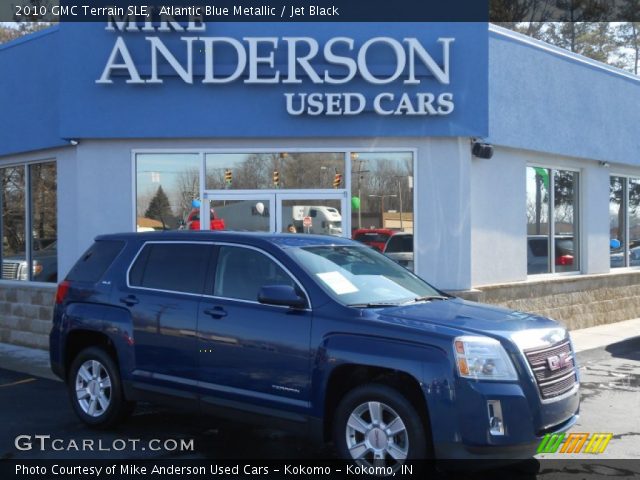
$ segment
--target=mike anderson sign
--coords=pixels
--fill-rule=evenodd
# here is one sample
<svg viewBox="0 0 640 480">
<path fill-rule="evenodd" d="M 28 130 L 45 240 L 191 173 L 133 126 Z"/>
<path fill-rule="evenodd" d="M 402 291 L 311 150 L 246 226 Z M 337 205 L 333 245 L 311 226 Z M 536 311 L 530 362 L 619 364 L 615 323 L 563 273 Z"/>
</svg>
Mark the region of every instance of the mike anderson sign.
<svg viewBox="0 0 640 480">
<path fill-rule="evenodd" d="M 398 39 L 386 36 L 373 37 L 359 43 L 349 36 L 335 36 L 321 43 L 308 36 L 268 36 L 235 38 L 226 36 L 205 36 L 207 24 L 192 17 L 189 22 L 179 23 L 169 16 L 158 22 L 138 22 L 132 17 L 111 17 L 105 29 L 118 35 L 96 84 L 113 84 L 115 80 L 137 85 L 160 84 L 164 83 L 162 65 L 167 64 L 172 74 L 186 84 L 200 83 L 213 86 L 241 82 L 248 85 L 269 84 L 296 85 L 308 83 L 314 85 L 312 92 L 283 93 L 283 104 L 290 115 L 325 115 L 354 116 L 371 109 L 379 115 L 414 116 L 447 116 L 455 110 L 455 97 L 448 87 L 451 81 L 450 57 L 455 38 L 441 37 L 437 39 L 437 52 L 430 52 L 415 36 Z M 149 71 L 142 74 L 138 66 L 143 59 L 133 57 L 125 39 L 124 33 L 138 33 L 144 35 L 148 48 Z M 355 79 L 360 79 L 380 89 L 372 95 L 352 90 L 349 86 Z M 178 46 L 170 49 L 159 35 L 172 32 L 180 34 Z M 218 62 L 218 54 L 221 50 L 232 53 L 234 59 L 231 68 Z M 393 60 L 382 69 L 370 62 L 377 53 Z M 345 86 L 344 92 L 323 91 L 322 85 Z M 412 93 L 397 93 L 403 84 L 415 87 Z M 442 86 L 436 93 L 428 90 L 435 82 Z M 284 65 L 276 64 L 276 58 L 284 58 Z M 194 71 L 194 64 L 203 66 L 199 72 Z"/>
</svg>

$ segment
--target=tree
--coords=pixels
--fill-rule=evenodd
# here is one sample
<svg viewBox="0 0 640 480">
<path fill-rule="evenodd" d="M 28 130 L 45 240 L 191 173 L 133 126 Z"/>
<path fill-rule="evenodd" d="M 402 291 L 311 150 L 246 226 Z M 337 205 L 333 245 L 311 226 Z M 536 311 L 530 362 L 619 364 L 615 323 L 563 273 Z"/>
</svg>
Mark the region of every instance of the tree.
<svg viewBox="0 0 640 480">
<path fill-rule="evenodd" d="M 164 229 L 168 228 L 169 224 L 173 223 L 175 219 L 172 212 L 169 200 L 161 186 L 159 186 L 154 196 L 151 200 L 145 213 L 145 217 L 161 221 Z"/>
<path fill-rule="evenodd" d="M 640 22 L 626 22 L 617 28 L 621 46 L 626 50 L 622 57 L 626 62 L 626 67 L 636 75 L 639 73 L 640 61 Z M 640 12 L 640 0 L 636 0 L 638 4 L 638 8 Z"/>
</svg>

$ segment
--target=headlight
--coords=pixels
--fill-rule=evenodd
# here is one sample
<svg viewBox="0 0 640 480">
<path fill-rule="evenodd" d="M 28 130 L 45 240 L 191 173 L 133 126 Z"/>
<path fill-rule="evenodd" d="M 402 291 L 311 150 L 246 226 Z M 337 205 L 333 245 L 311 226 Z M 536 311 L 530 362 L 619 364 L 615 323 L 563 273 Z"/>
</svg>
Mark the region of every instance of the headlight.
<svg viewBox="0 0 640 480">
<path fill-rule="evenodd" d="M 495 380 L 508 381 L 517 380 L 517 375 L 510 359 L 501 344 L 496 340 L 488 337 L 474 336 L 461 336 L 454 339 L 453 345 L 456 358 L 456 362 L 458 373 L 462 377 L 480 380 Z"/>
</svg>

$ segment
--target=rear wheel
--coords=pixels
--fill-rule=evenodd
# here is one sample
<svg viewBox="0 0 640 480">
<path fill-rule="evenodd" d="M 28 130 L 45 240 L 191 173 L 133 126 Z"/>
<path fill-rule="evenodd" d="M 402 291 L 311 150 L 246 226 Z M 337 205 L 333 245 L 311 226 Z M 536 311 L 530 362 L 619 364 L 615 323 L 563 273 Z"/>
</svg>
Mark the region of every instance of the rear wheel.
<svg viewBox="0 0 640 480">
<path fill-rule="evenodd" d="M 100 428 L 107 428 L 114 425 L 132 412 L 136 403 L 125 401 L 118 369 L 112 358 L 103 349 L 96 347 L 90 347 L 80 352 L 74 360 L 69 371 L 67 382 L 68 393 L 75 412 L 82 421 L 91 427 Z"/>
<path fill-rule="evenodd" d="M 388 467 L 397 468 L 407 460 L 426 457 L 427 451 L 427 442 L 424 428 L 420 416 L 411 403 L 399 392 L 385 385 L 377 384 L 369 384 L 354 389 L 343 398 L 338 407 L 334 424 L 334 441 L 339 454 L 344 458 L 351 459 L 366 467 Z"/>
</svg>

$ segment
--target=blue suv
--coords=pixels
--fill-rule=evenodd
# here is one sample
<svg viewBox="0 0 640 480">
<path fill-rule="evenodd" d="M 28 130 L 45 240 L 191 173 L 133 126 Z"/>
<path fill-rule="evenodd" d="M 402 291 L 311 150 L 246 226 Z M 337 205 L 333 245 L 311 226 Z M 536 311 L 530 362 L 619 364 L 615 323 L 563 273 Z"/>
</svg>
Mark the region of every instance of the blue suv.
<svg viewBox="0 0 640 480">
<path fill-rule="evenodd" d="M 58 286 L 50 344 L 52 370 L 66 382 L 72 406 L 80 419 L 90 426 L 107 428 L 125 417 L 140 400 L 179 406 L 249 422 L 274 423 L 327 442 L 332 439 L 340 456 L 364 464 L 394 466 L 412 458 L 525 458 L 533 455 L 544 434 L 566 431 L 578 420 L 579 378 L 568 333 L 555 322 L 538 316 L 468 302 L 443 293 L 388 258 L 363 244 L 342 238 L 310 235 L 183 231 L 100 235 Z"/>
</svg>

